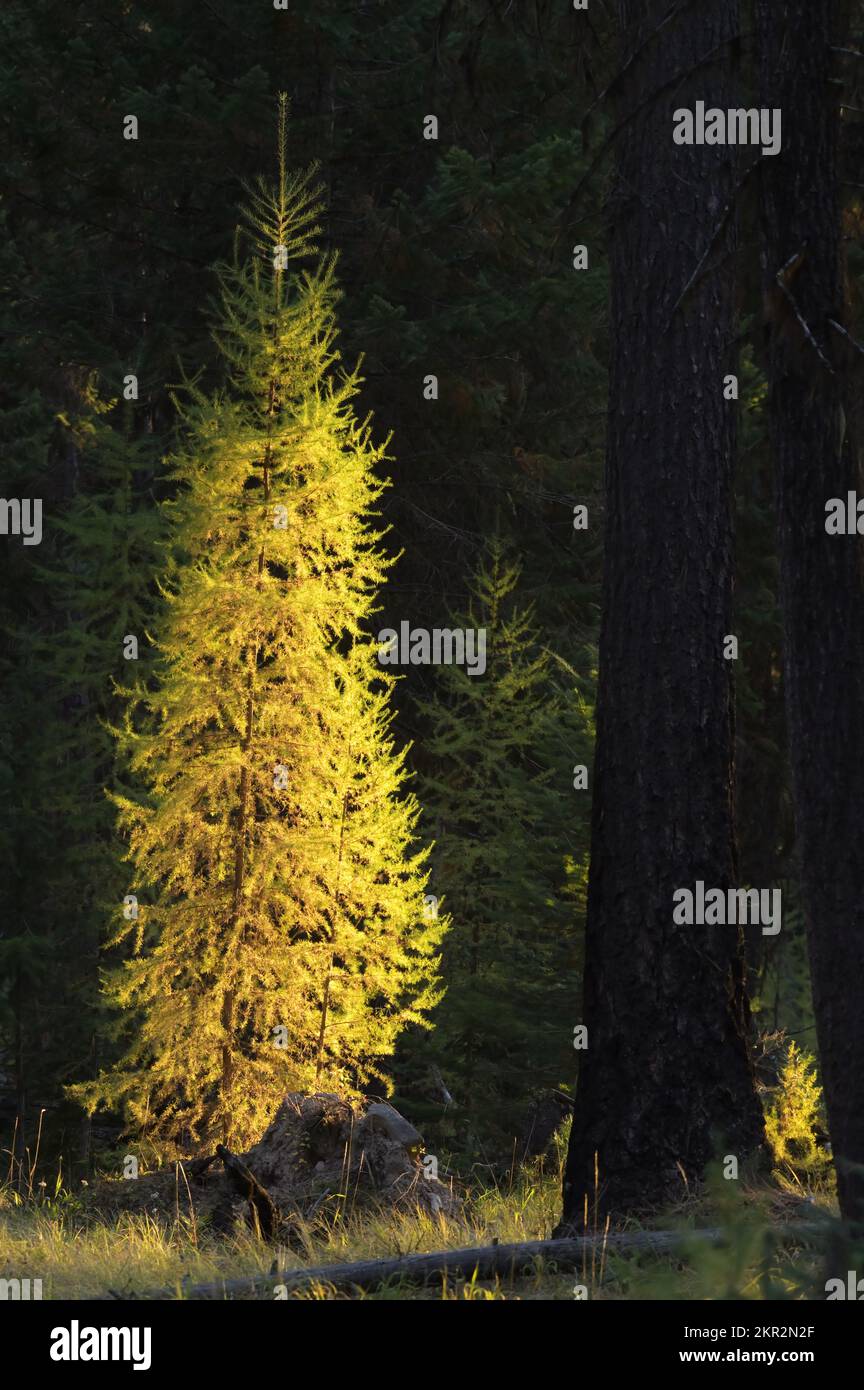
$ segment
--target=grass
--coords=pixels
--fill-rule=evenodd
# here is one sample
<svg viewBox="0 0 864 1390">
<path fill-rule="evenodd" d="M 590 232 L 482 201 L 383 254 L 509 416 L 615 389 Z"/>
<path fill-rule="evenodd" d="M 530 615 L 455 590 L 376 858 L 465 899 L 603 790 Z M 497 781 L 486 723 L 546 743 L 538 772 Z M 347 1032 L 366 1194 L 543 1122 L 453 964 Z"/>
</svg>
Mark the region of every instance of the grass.
<svg viewBox="0 0 864 1390">
<path fill-rule="evenodd" d="M 556 1175 L 518 1181 L 509 1194 L 492 1188 L 471 1202 L 467 1221 L 460 1222 L 409 1210 L 336 1215 L 300 1232 L 306 1253 L 263 1244 L 246 1228 L 227 1236 L 214 1233 L 183 1209 L 171 1218 L 144 1212 L 121 1212 L 110 1222 L 90 1214 L 68 1194 L 21 1200 L 10 1188 L 0 1189 L 0 1277 L 42 1278 L 44 1298 L 86 1298 L 112 1290 L 123 1298 L 161 1287 L 176 1289 L 181 1297 L 183 1283 L 199 1284 L 269 1272 L 275 1263 L 279 1270 L 483 1244 L 544 1238 L 549 1235 L 557 1217 L 560 1188 Z M 448 1291 L 447 1296 L 473 1296 Z"/>
<path fill-rule="evenodd" d="M 559 1217 L 564 1135 L 549 1166 L 512 1173 L 506 1183 L 467 1192 L 464 1221 L 406 1211 L 345 1211 L 340 1205 L 313 1226 L 300 1227 L 292 1249 L 263 1244 L 244 1226 L 228 1236 L 211 1231 L 179 1189 L 175 1212 L 122 1211 L 109 1220 L 57 1184 L 53 1190 L 34 1184 L 32 1171 L 22 1194 L 11 1183 L 0 1187 L 0 1278 L 41 1278 L 44 1299 L 88 1298 L 109 1293 L 128 1299 L 156 1289 L 170 1290 L 169 1297 L 183 1298 L 185 1287 L 313 1265 L 548 1238 Z M 371 1300 L 575 1300 L 582 1285 L 589 1299 L 807 1298 L 819 1296 L 820 1262 L 818 1251 L 804 1245 L 766 1243 L 765 1234 L 784 1221 L 800 1217 L 801 1193 L 775 1175 L 774 1182 L 750 1185 L 713 1180 L 699 1196 L 684 1191 L 680 1204 L 656 1213 L 649 1225 L 655 1229 L 691 1229 L 720 1225 L 728 1235 L 721 1249 L 694 1245 L 675 1255 L 619 1253 L 604 1249 L 602 1237 L 580 1271 L 562 1272 L 539 1266 L 533 1275 L 513 1281 L 450 1280 L 421 1289 L 396 1281 L 375 1291 L 350 1295 Z M 289 1295 L 299 1301 L 350 1297 L 319 1284 Z M 833 1200 L 827 1185 L 811 1194 L 815 1207 L 831 1215 Z"/>
<path fill-rule="evenodd" d="M 110 1220 L 90 1210 L 87 1203 L 56 1184 L 52 1191 L 34 1183 L 32 1169 L 16 1184 L 0 1185 L 0 1277 L 42 1278 L 45 1299 L 88 1298 L 111 1291 L 126 1299 L 156 1288 L 172 1289 L 182 1298 L 184 1285 L 219 1281 L 301 1267 L 493 1243 L 541 1239 L 549 1235 L 559 1215 L 561 1179 L 558 1162 L 550 1172 L 513 1176 L 507 1190 L 493 1187 L 469 1197 L 466 1220 L 459 1221 L 412 1210 L 344 1211 L 340 1202 L 312 1226 L 299 1225 L 298 1240 L 304 1251 L 263 1244 L 245 1226 L 228 1236 L 211 1231 L 190 1205 L 185 1186 L 179 1188 L 176 1212 L 121 1211 Z M 489 1290 L 446 1289 L 444 1297 L 489 1297 Z"/>
</svg>

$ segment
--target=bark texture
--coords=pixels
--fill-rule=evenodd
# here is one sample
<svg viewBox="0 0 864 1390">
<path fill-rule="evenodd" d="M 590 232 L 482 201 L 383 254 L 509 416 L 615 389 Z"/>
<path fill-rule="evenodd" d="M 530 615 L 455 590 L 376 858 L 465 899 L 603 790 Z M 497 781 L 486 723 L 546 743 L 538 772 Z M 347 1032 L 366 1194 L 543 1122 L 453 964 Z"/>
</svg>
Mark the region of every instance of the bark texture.
<svg viewBox="0 0 864 1390">
<path fill-rule="evenodd" d="M 761 201 L 769 339 L 770 419 L 776 468 L 785 654 L 784 673 L 797 831 L 822 1075 L 842 1212 L 848 1217 L 864 1218 L 864 861 L 860 841 L 864 812 L 864 599 L 861 538 L 826 534 L 826 502 L 862 490 L 860 466 L 860 353 L 834 325 L 846 326 L 838 175 L 842 58 L 835 50 L 847 44 L 848 5 L 837 0 L 758 0 L 757 13 L 763 103 L 783 110 L 783 152 L 761 168 Z"/>
<path fill-rule="evenodd" d="M 565 1184 L 562 1232 L 580 1225 L 587 1193 L 589 1216 L 638 1210 L 682 1193 L 716 1153 L 743 1156 L 761 1142 L 762 1124 L 748 1051 L 741 934 L 736 926 L 673 926 L 673 892 L 700 880 L 717 889 L 734 885 L 732 661 L 723 660 L 724 638 L 732 632 L 732 491 L 737 405 L 724 398 L 724 377 L 736 372 L 734 289 L 735 199 L 739 179 L 758 151 L 673 143 L 673 112 L 704 100 L 709 107 L 736 107 L 737 4 L 722 0 L 683 6 L 670 20 L 667 0 L 622 0 L 624 44 L 618 113 L 617 163 L 611 209 L 611 374 L 606 476 L 605 566 L 583 1020 L 588 1026 L 588 1050 L 582 1054 Z"/>
</svg>

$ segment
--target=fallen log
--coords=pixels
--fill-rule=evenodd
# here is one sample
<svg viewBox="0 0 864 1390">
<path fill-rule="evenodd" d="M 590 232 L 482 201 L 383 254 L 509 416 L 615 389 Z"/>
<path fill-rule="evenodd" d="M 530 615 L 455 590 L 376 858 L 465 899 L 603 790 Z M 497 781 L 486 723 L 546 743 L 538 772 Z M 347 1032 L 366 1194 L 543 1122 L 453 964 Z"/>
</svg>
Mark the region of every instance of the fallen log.
<svg viewBox="0 0 864 1390">
<path fill-rule="evenodd" d="M 440 1277 L 489 1279 L 499 1275 L 514 1277 L 532 1271 L 540 1260 L 561 1270 L 580 1269 L 584 1258 L 600 1251 L 633 1251 L 660 1254 L 679 1250 L 694 1242 L 720 1245 L 729 1235 L 720 1228 L 666 1232 L 651 1231 L 501 1244 L 287 1270 L 181 1288 L 184 1299 L 227 1298 L 252 1294 L 274 1296 L 277 1285 L 289 1293 L 313 1284 L 325 1284 L 337 1289 L 371 1289 L 393 1278 L 419 1285 Z M 765 1230 L 776 1240 L 811 1238 L 825 1232 L 830 1222 L 801 1222 Z M 142 1299 L 176 1298 L 176 1291 L 160 1290 L 137 1295 Z"/>
</svg>

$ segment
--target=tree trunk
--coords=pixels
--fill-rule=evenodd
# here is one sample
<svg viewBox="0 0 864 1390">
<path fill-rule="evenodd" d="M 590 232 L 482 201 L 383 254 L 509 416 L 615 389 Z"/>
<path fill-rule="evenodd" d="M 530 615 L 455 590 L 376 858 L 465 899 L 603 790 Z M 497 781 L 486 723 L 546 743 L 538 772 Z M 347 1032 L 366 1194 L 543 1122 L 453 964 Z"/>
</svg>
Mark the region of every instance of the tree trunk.
<svg viewBox="0 0 864 1390">
<path fill-rule="evenodd" d="M 611 210 L 611 370 L 606 475 L 605 562 L 583 1020 L 588 1025 L 588 1047 L 581 1063 L 565 1182 L 563 1231 L 581 1224 L 586 1195 L 592 1221 L 601 1214 L 634 1211 L 681 1195 L 716 1153 L 743 1156 L 761 1142 L 762 1124 L 749 1055 L 740 927 L 673 925 L 673 892 L 697 882 L 722 890 L 734 884 L 732 663 L 723 659 L 724 637 L 731 633 L 733 468 L 737 405 L 724 399 L 724 377 L 734 372 L 734 202 L 740 161 L 734 148 L 673 143 L 673 110 L 696 106 L 733 108 L 737 3 L 715 0 L 689 6 L 660 28 L 670 9 L 665 0 L 622 0 L 626 71 L 620 87 L 617 171 Z"/>
<path fill-rule="evenodd" d="M 785 647 L 784 674 L 797 830 L 821 1068 L 843 1215 L 864 1218 L 864 1171 L 853 1175 L 843 1164 L 864 1165 L 864 1013 L 860 985 L 864 976 L 864 861 L 859 843 L 864 816 L 864 619 L 861 540 L 856 536 L 826 534 L 826 502 L 861 488 L 855 421 L 854 347 L 831 322 L 844 326 L 844 276 L 838 184 L 839 103 L 838 58 L 831 47 L 845 45 L 849 7 L 841 0 L 761 0 L 757 6 L 763 103 L 783 112 L 782 154 L 765 162 L 760 179 L 769 339 L 770 418 L 777 477 L 779 542 Z"/>
<path fill-rule="evenodd" d="M 260 655 L 260 633 L 255 631 L 249 665 L 245 731 L 242 746 L 244 760 L 241 772 L 230 929 L 232 933 L 237 929 L 242 909 L 246 871 L 247 841 L 247 826 L 250 812 L 252 747 L 255 712 L 255 677 Z M 237 1043 L 235 1036 L 234 1010 L 236 993 L 232 985 L 224 993 L 220 1019 L 223 1035 L 221 1051 L 221 1085 L 218 1103 L 221 1114 L 221 1127 L 224 1141 L 227 1145 L 232 1139 L 232 1114 L 231 1093 L 236 1076 L 235 1050 Z M 271 379 L 268 389 L 267 436 L 264 450 L 262 482 L 264 508 L 268 506 L 270 494 L 270 471 L 272 456 L 272 424 L 275 411 L 275 380 Z M 256 588 L 260 591 L 265 565 L 265 550 L 263 543 L 258 555 Z M 241 961 L 246 931 L 244 926 L 240 931 L 236 957 Z M 277 307 L 280 300 L 280 272 L 276 270 L 276 291 Z"/>
</svg>

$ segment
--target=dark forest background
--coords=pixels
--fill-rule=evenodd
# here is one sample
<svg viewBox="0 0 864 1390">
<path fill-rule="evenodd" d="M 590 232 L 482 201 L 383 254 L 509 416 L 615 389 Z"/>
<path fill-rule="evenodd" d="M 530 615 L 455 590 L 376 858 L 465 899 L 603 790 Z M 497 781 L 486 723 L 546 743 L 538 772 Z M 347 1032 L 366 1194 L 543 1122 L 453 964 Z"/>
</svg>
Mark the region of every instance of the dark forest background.
<svg viewBox="0 0 864 1390">
<path fill-rule="evenodd" d="M 614 7 L 599 2 L 575 14 L 560 0 L 406 0 L 400 5 L 322 0 L 281 10 L 243 0 L 60 3 L 10 0 L 0 14 L 3 197 L 0 206 L 0 431 L 4 495 L 43 498 L 45 538 L 38 549 L 4 541 L 0 585 L 0 1136 L 4 1148 L 30 1143 L 42 1111 L 46 1148 L 85 1166 L 121 1125 L 87 1120 L 63 1091 L 110 1064 L 118 1044 L 98 990 L 107 914 L 127 890 L 106 789 L 123 781 L 110 728 L 117 718 L 124 634 L 145 632 L 156 596 L 156 504 L 170 489 L 162 462 L 178 430 L 170 389 L 186 373 L 214 389 L 221 371 L 207 316 L 215 261 L 228 256 L 244 179 L 272 172 L 276 93 L 290 95 L 288 155 L 292 168 L 318 161 L 328 196 L 322 243 L 339 252 L 341 350 L 348 363 L 363 354 L 361 412 L 373 411 L 377 439 L 392 431 L 387 548 L 400 557 L 382 594 L 381 626 L 447 626 L 469 606 L 481 568 L 500 558 L 500 630 L 529 608 L 518 643 L 527 660 L 547 653 L 541 679 L 515 713 L 487 675 L 481 709 L 461 701 L 431 668 L 408 667 L 394 698 L 433 852 L 430 891 L 444 899 L 454 924 L 444 950 L 445 995 L 432 1032 L 404 1035 L 392 1071 L 398 1106 L 456 1152 L 508 1157 L 538 1094 L 574 1089 L 592 790 L 574 789 L 573 767 L 591 764 L 604 536 L 603 474 L 611 339 L 608 236 L 621 35 Z M 766 324 L 755 187 L 738 190 L 739 236 L 735 257 L 740 397 L 735 509 L 735 770 L 739 882 L 784 889 L 781 937 L 747 936 L 747 981 L 764 1049 L 779 1031 L 815 1050 L 786 747 L 773 473 L 766 406 Z M 860 314 L 862 186 L 852 137 L 844 150 L 843 230 L 852 328 Z M 745 85 L 756 81 L 746 4 L 738 62 Z M 123 140 L 125 114 L 138 115 L 139 140 Z M 123 401 L 124 376 L 138 376 L 139 400 Z M 588 269 L 573 269 L 573 246 L 588 247 Z M 438 140 L 423 139 L 426 114 L 438 117 Z M 426 375 L 438 376 L 439 399 L 424 399 Z M 656 751 L 646 742 L 639 753 L 649 777 Z M 588 528 L 574 529 L 575 507 L 587 506 Z M 849 70 L 850 104 L 861 75 Z"/>
</svg>

